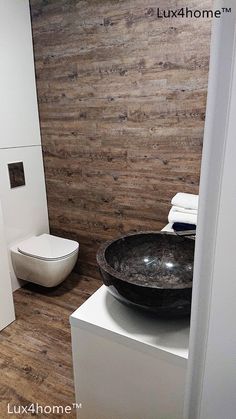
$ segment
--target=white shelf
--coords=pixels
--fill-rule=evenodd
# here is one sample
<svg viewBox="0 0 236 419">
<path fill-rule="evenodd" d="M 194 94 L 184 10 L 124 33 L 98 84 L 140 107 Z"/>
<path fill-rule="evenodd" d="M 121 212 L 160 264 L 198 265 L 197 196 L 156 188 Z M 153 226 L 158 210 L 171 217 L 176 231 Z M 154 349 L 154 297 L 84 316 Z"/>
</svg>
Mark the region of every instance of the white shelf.
<svg viewBox="0 0 236 419">
<path fill-rule="evenodd" d="M 174 232 L 173 227 L 172 229 L 173 223 L 169 223 L 161 230 L 163 231 L 170 232 Z"/>
</svg>

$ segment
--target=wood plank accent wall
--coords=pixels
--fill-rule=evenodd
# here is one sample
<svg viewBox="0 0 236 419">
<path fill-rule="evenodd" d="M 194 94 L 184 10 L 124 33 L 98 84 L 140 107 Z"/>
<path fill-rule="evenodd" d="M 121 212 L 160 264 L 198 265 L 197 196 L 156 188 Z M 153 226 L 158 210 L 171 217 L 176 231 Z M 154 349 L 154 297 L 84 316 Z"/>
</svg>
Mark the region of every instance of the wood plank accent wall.
<svg viewBox="0 0 236 419">
<path fill-rule="evenodd" d="M 155 12 L 156 7 L 178 8 L 185 6 L 196 8 L 211 8 L 212 1 L 161 0 L 154 2 L 147 0 L 31 0 L 31 8 L 38 94 L 51 232 L 55 234 L 80 240 L 80 266 L 83 273 L 94 275 L 96 250 L 102 241 L 136 230 L 159 230 L 166 224 L 171 198 L 177 191 L 198 193 L 199 175 L 205 113 L 208 73 L 211 22 L 206 19 L 157 19 Z"/>
</svg>

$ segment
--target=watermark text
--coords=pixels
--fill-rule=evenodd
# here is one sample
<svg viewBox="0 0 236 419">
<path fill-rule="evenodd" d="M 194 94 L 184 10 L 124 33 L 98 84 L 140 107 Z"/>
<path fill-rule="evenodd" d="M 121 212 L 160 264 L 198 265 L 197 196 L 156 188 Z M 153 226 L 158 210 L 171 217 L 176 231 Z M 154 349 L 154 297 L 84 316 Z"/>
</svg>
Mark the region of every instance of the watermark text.
<svg viewBox="0 0 236 419">
<path fill-rule="evenodd" d="M 82 403 L 74 403 L 71 405 L 64 406 L 58 405 L 59 406 L 53 405 L 54 406 L 47 405 L 43 406 L 37 403 L 31 403 L 30 405 L 26 406 L 19 405 L 15 405 L 11 406 L 8 402 L 7 409 L 7 413 L 10 415 L 27 415 L 25 414 L 32 415 L 37 415 L 42 414 L 46 415 L 57 414 L 62 414 L 69 415 L 75 409 L 81 409 L 82 407 Z"/>
</svg>

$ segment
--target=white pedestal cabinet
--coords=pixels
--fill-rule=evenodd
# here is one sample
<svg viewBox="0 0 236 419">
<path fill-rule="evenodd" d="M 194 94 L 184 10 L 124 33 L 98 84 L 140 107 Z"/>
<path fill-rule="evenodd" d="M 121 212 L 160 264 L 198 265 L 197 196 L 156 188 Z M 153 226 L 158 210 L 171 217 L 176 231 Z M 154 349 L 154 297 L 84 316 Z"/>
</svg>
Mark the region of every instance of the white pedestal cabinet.
<svg viewBox="0 0 236 419">
<path fill-rule="evenodd" d="M 182 419 L 184 398 L 186 370 L 188 354 L 189 320 L 160 320 L 125 306 L 115 299 L 108 292 L 104 285 L 94 294 L 77 310 L 71 316 L 72 342 L 76 399 L 77 404 L 82 403 L 82 408 L 77 410 L 77 417 L 81 419 Z"/>
</svg>

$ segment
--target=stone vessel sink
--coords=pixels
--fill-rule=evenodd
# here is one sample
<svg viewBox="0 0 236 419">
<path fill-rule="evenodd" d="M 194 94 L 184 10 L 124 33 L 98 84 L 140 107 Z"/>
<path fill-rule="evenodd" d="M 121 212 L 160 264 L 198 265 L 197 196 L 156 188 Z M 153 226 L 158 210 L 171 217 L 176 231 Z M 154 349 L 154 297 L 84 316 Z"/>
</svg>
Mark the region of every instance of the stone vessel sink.
<svg viewBox="0 0 236 419">
<path fill-rule="evenodd" d="M 139 232 L 141 233 L 130 234 L 115 240 L 109 241 L 103 244 L 98 251 L 97 256 L 97 260 L 104 283 L 108 289 L 117 299 L 126 304 L 155 313 L 161 316 L 175 317 L 180 316 L 189 315 L 191 307 L 192 281 L 193 273 L 194 247 L 195 243 L 192 239 L 185 237 L 180 237 L 173 233 L 153 232 Z"/>
</svg>

